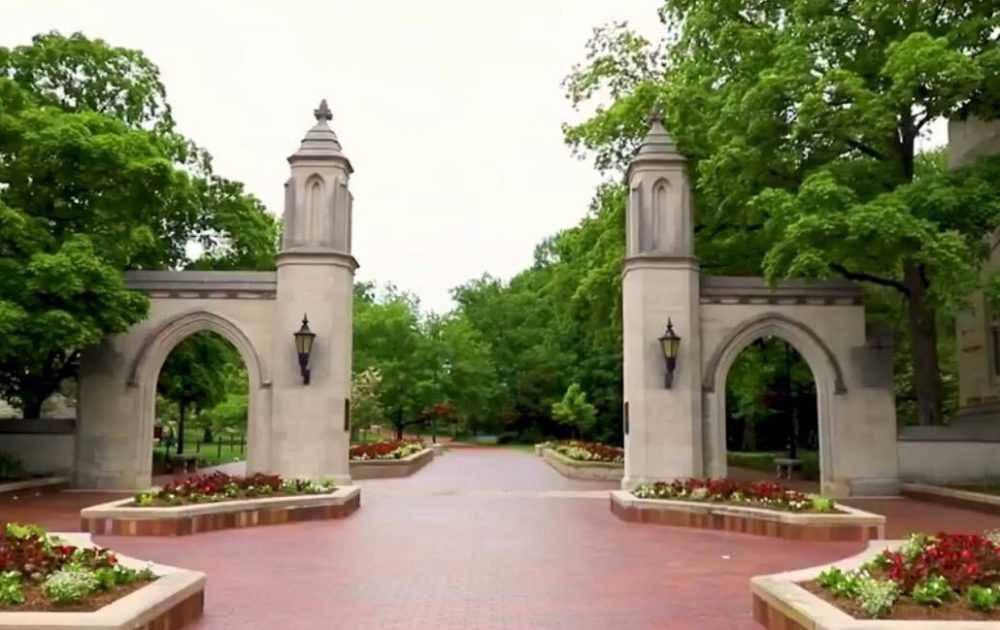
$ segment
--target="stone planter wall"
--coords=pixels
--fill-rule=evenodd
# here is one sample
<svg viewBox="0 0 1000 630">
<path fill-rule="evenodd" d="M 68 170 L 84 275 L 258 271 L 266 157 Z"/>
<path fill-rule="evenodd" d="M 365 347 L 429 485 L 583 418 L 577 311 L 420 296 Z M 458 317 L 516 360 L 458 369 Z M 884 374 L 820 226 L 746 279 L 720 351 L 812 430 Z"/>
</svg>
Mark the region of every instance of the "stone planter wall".
<svg viewBox="0 0 1000 630">
<path fill-rule="evenodd" d="M 605 462 L 589 462 L 573 460 L 549 448 L 543 448 L 541 453 L 543 460 L 565 477 L 583 480 L 595 480 L 620 481 L 624 474 L 624 465 Z"/>
<path fill-rule="evenodd" d="M 751 581 L 754 620 L 766 630 L 999 630 L 1000 623 L 991 621 L 886 620 L 856 619 L 796 584 L 812 580 L 829 567 L 836 566 L 846 571 L 856 569 L 869 560 L 878 555 L 886 548 L 899 548 L 905 541 L 871 541 L 866 551 L 835 563 L 773 575 L 754 577 Z"/>
<path fill-rule="evenodd" d="M 413 474 L 428 464 L 435 457 L 435 450 L 431 448 L 426 448 L 403 459 L 363 460 L 351 460 L 349 465 L 352 479 L 357 480 L 406 477 Z"/>
<path fill-rule="evenodd" d="M 187 535 L 225 529 L 273 525 L 311 520 L 341 518 L 349 515 L 360 507 L 360 488 L 356 486 L 343 486 L 328 494 L 275 497 L 169 507 L 126 507 L 134 500 L 130 498 L 89 507 L 81 510 L 81 529 L 91 533 L 105 535 L 167 536 Z"/>
<path fill-rule="evenodd" d="M 202 615 L 204 607 L 205 574 L 162 565 L 153 565 L 152 570 L 161 578 L 93 612 L 0 612 L 0 630 L 50 630 L 60 628 L 83 628 L 95 630 L 178 630 Z M 80 547 L 94 547 L 89 534 L 73 533 L 56 533 L 68 543 Z M 148 563 L 116 553 L 121 564 L 136 569 L 144 569 Z"/>
<path fill-rule="evenodd" d="M 621 519 L 626 521 L 725 531 L 793 540 L 822 541 L 866 541 L 883 537 L 885 520 L 883 516 L 840 505 L 838 507 L 843 513 L 806 514 L 756 508 L 687 501 L 636 498 L 628 491 L 612 491 L 611 496 L 611 510 Z"/>
<path fill-rule="evenodd" d="M 1000 496 L 925 484 L 912 483 L 914 484 L 903 484 L 900 493 L 909 498 L 978 511 L 983 513 L 1000 515 Z"/>
</svg>

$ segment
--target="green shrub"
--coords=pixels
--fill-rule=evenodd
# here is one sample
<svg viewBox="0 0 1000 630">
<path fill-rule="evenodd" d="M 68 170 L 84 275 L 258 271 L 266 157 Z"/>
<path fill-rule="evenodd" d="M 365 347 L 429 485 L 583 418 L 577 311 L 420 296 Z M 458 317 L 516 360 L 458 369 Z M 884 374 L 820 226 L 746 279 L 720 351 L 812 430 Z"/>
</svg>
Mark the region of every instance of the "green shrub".
<svg viewBox="0 0 1000 630">
<path fill-rule="evenodd" d="M 818 495 L 810 495 L 810 499 L 812 502 L 812 507 L 815 511 L 822 512 L 832 512 L 835 508 L 835 501 L 831 498 Z"/>
<path fill-rule="evenodd" d="M 912 590 L 912 598 L 918 603 L 924 605 L 936 606 L 940 605 L 954 597 L 955 593 L 951 586 L 945 578 L 941 576 L 931 576 L 914 586 Z"/>
<path fill-rule="evenodd" d="M 518 442 L 526 444 L 536 444 L 545 441 L 545 436 L 536 425 L 533 425 L 521 432 L 520 436 L 518 438 Z"/>
<path fill-rule="evenodd" d="M 44 582 L 42 586 L 44 594 L 53 602 L 59 604 L 65 604 L 78 603 L 96 591 L 100 588 L 100 582 L 94 572 L 88 569 L 64 567 L 64 568 L 50 575 Z"/>
<path fill-rule="evenodd" d="M 0 452 L 0 480 L 7 479 L 19 479 L 25 476 L 25 472 L 20 461 L 15 456 Z"/>
<path fill-rule="evenodd" d="M 877 618 L 888 612 L 899 597 L 899 586 L 896 582 L 889 580 L 881 580 L 869 577 L 865 577 L 858 580 L 858 592 L 857 599 L 865 613 L 872 618 Z"/>
<path fill-rule="evenodd" d="M 969 588 L 967 594 L 967 599 L 971 608 L 989 613 L 993 612 L 1000 604 L 1000 588 L 996 587 L 992 588 L 978 585 L 974 585 Z"/>
<path fill-rule="evenodd" d="M 35 536 L 43 540 L 47 535 L 47 531 L 41 526 L 33 524 L 24 524 L 11 522 L 6 524 L 6 535 L 12 538 L 23 539 Z"/>
<path fill-rule="evenodd" d="M 844 573 L 840 568 L 832 567 L 821 573 L 818 579 L 819 584 L 828 590 L 837 597 L 854 598 L 858 596 L 859 592 L 859 578 L 857 574 L 853 572 L 849 573 Z"/>
<path fill-rule="evenodd" d="M 21 588 L 21 574 L 17 571 L 7 571 L 0 574 L 0 604 L 9 605 L 18 605 L 24 603 L 24 597 Z"/>
</svg>

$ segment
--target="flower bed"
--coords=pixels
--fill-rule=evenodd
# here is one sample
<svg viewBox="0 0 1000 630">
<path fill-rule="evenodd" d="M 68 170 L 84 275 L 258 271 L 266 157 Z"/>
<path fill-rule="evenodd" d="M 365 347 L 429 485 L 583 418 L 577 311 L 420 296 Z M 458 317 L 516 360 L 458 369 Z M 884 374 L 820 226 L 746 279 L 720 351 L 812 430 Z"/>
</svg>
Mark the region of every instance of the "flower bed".
<svg viewBox="0 0 1000 630">
<path fill-rule="evenodd" d="M 870 630 L 874 629 L 917 630 L 995 630 L 1000 627 L 996 537 L 940 534 L 936 536 L 918 535 L 904 541 L 871 541 L 866 551 L 835 563 L 751 579 L 753 617 L 766 630 Z"/>
<path fill-rule="evenodd" d="M 755 494 L 751 500 L 744 494 L 720 493 L 713 499 L 711 493 L 699 488 L 689 488 L 696 493 L 675 494 L 678 498 L 671 498 L 670 484 L 656 484 L 649 486 L 641 486 L 633 491 L 615 491 L 611 493 L 611 511 L 622 520 L 635 522 L 726 531 L 794 540 L 825 541 L 863 541 L 883 537 L 885 517 L 846 506 L 833 507 L 833 503 L 818 497 L 820 509 L 812 509 L 814 498 L 804 502 L 800 497 L 782 492 L 774 494 Z M 675 482 L 679 488 L 690 487 L 686 482 Z"/>
<path fill-rule="evenodd" d="M 562 475 L 569 478 L 587 480 L 620 481 L 624 474 L 624 465 L 622 461 L 614 461 L 613 455 L 608 455 L 612 461 L 603 461 L 599 459 L 582 459 L 572 458 L 565 454 L 567 448 L 559 449 L 559 445 L 553 445 L 542 450 L 541 454 L 544 461 Z M 580 448 L 576 454 L 583 452 L 590 453 Z M 576 450 L 579 447 L 568 447 Z"/>
<path fill-rule="evenodd" d="M 549 447 L 556 452 L 568 458 L 576 461 L 597 462 L 624 464 L 624 449 L 620 447 L 609 446 L 604 444 L 578 441 L 562 441 L 554 444 Z"/>
<path fill-rule="evenodd" d="M 137 628 L 180 628 L 203 614 L 205 577 L 202 573 L 144 562 L 97 547 L 88 534 L 74 533 L 48 534 L 36 526 L 6 525 L 0 528 L 0 630 L 35 628 L 99 628 L 103 630 L 133 630 Z"/>
<path fill-rule="evenodd" d="M 725 504 L 794 512 L 828 513 L 838 511 L 834 501 L 829 498 L 806 494 L 789 488 L 779 483 L 767 481 L 755 482 L 745 482 L 727 479 L 703 479 L 691 478 L 665 482 L 639 485 L 631 493 L 638 498 L 647 499 L 668 499 Z"/>
<path fill-rule="evenodd" d="M 900 549 L 887 549 L 857 569 L 845 571 L 837 567 L 826 568 L 815 580 L 804 583 L 803 587 L 856 618 L 977 620 L 1000 621 L 1000 530 L 985 535 L 940 533 L 936 535 L 914 534 Z"/>
<path fill-rule="evenodd" d="M 418 440 L 387 441 L 371 444 L 352 446 L 350 450 L 350 474 L 353 479 L 393 478 L 410 476 L 425 466 L 435 457 L 435 450 L 427 446 L 422 441 Z"/>
<path fill-rule="evenodd" d="M 121 565 L 115 554 L 107 549 L 79 547 L 65 543 L 57 538 L 50 536 L 40 527 L 10 523 L 0 525 L 0 611 L 41 611 L 60 610 L 93 611 L 157 579 L 150 567 L 138 570 Z"/>
<path fill-rule="evenodd" d="M 410 439 L 408 440 L 391 440 L 375 443 L 354 445 L 350 447 L 349 455 L 351 461 L 383 460 L 402 459 L 426 449 L 426 447 L 420 439 Z"/>
<path fill-rule="evenodd" d="M 254 475 L 244 478 L 215 473 L 172 482 L 162 489 L 141 493 L 132 498 L 109 502 L 81 510 L 81 528 L 90 533 L 110 535 L 185 535 L 223 529 L 279 524 L 308 520 L 339 518 L 352 514 L 360 505 L 360 489 L 356 486 L 334 487 L 332 483 L 285 480 L 273 475 Z"/>
<path fill-rule="evenodd" d="M 334 491 L 335 487 L 333 483 L 325 481 L 316 482 L 297 479 L 286 480 L 277 475 L 270 475 L 258 473 L 245 477 L 230 475 L 218 471 L 208 475 L 197 475 L 184 479 L 177 479 L 167 484 L 162 489 L 137 493 L 129 507 L 155 507 L 176 506 L 239 500 L 276 496 L 293 496 L 327 494 Z"/>
</svg>

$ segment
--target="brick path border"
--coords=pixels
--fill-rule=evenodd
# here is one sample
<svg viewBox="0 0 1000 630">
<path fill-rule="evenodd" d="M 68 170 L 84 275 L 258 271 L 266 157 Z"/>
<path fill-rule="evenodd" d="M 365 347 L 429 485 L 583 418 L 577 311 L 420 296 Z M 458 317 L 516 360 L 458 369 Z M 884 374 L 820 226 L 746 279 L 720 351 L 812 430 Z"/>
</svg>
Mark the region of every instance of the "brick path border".
<svg viewBox="0 0 1000 630">
<path fill-rule="evenodd" d="M 810 514 L 787 512 L 757 508 L 684 501 L 638 498 L 626 491 L 611 491 L 611 511 L 619 518 L 626 521 L 725 531 L 792 540 L 822 542 L 866 541 L 884 537 L 885 517 L 842 505 L 837 507 L 847 513 L 817 513 Z"/>
<path fill-rule="evenodd" d="M 360 507 L 360 488 L 356 486 L 344 486 L 327 495 L 308 495 L 288 497 L 275 497 L 169 507 L 124 507 L 134 500 L 130 498 L 84 508 L 80 513 L 82 530 L 93 534 L 135 536 L 182 536 L 218 530 L 283 524 L 312 520 L 343 518 L 350 515 Z"/>
</svg>

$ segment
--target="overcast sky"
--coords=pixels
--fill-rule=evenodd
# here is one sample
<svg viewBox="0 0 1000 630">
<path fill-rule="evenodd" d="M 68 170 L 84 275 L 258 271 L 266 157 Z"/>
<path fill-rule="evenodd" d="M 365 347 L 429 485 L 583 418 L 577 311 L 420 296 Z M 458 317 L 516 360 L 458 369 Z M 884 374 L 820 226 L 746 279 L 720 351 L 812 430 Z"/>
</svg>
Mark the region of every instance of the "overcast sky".
<svg viewBox="0 0 1000 630">
<path fill-rule="evenodd" d="M 507 278 L 531 263 L 534 246 L 545 236 L 576 223 L 585 212 L 599 177 L 590 163 L 575 159 L 563 142 L 560 124 L 577 118 L 559 85 L 573 64 L 583 60 L 592 27 L 623 19 L 648 36 L 658 38 L 657 0 L 431 0 L 420 2 L 394 0 L 200 0 L 196 1 L 76 0 L 0 0 L 0 46 L 27 44 L 34 33 L 55 29 L 67 34 L 78 30 L 118 45 L 142 49 L 160 68 L 180 130 L 213 153 L 219 173 L 241 181 L 275 213 L 282 212 L 286 160 L 313 122 L 312 110 L 326 97 L 334 114 L 332 124 L 356 170 L 351 185 L 355 197 L 354 248 L 361 267 L 357 278 L 392 282 L 419 295 L 425 308 L 445 310 L 451 307 L 449 289 L 485 272 Z"/>
<path fill-rule="evenodd" d="M 585 214 L 599 176 L 590 163 L 577 160 L 563 142 L 560 124 L 577 118 L 559 85 L 574 63 L 582 61 L 592 28 L 613 21 L 625 21 L 649 39 L 658 39 L 661 29 L 656 12 L 661 0 L 424 0 L 140 0 L 0 0 L 0 46 L 27 44 L 34 33 L 55 29 L 67 34 L 78 30 L 118 45 L 142 49 L 160 67 L 179 128 L 212 153 L 219 173 L 241 181 L 275 213 L 282 212 L 286 160 L 313 122 L 312 110 L 326 97 L 334 113 L 332 124 L 356 170 L 351 184 L 355 197 L 354 252 L 360 263 L 359 279 L 390 282 L 419 295 L 425 308 L 441 311 L 451 308 L 449 289 L 485 272 L 507 278 L 531 263 L 534 246 L 549 234 L 573 225 Z M 944 140 L 943 126 L 937 125 L 935 145 Z"/>
</svg>

